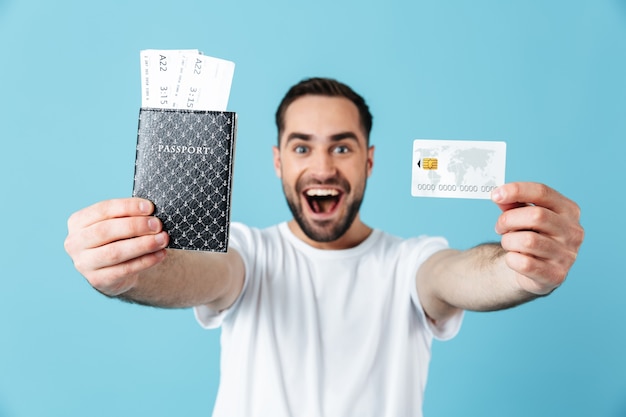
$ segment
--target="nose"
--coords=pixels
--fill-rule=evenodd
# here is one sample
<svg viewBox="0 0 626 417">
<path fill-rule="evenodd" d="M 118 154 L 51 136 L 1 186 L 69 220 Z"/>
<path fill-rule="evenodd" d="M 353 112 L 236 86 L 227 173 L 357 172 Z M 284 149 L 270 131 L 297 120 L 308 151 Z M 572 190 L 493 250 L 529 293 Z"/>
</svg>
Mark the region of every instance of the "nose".
<svg viewBox="0 0 626 417">
<path fill-rule="evenodd" d="M 311 159 L 310 171 L 313 177 L 321 181 L 331 178 L 335 176 L 337 171 L 332 155 L 326 152 L 316 152 Z"/>
</svg>

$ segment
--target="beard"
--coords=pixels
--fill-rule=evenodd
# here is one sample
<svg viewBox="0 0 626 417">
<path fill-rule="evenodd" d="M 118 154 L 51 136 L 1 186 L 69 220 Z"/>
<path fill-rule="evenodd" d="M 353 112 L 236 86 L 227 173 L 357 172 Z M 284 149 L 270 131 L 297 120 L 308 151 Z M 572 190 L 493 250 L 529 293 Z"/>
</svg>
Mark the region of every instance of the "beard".
<svg viewBox="0 0 626 417">
<path fill-rule="evenodd" d="M 322 182 L 301 179 L 297 182 L 295 191 L 283 181 L 283 190 L 289 207 L 293 216 L 300 228 L 309 239 L 321 243 L 332 242 L 343 236 L 351 226 L 359 212 L 363 198 L 365 189 L 365 180 L 355 188 L 353 196 L 349 194 L 352 189 L 349 183 L 345 178 L 339 176 L 330 180 Z M 345 214 L 340 219 L 336 220 L 315 221 L 310 219 L 305 216 L 302 205 L 303 198 L 302 197 L 304 188 L 311 185 L 333 185 L 341 187 L 344 193 Z"/>
</svg>

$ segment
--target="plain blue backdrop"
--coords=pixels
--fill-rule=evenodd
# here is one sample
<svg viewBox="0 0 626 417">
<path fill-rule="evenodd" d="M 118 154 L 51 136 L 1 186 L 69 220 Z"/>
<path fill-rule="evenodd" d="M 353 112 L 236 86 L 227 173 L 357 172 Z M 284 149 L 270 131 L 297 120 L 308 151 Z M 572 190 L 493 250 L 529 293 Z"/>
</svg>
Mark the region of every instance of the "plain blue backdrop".
<svg viewBox="0 0 626 417">
<path fill-rule="evenodd" d="M 546 182 L 580 203 L 587 238 L 565 285 L 551 296 L 505 312 L 468 314 L 458 338 L 446 343 L 436 342 L 425 402 L 425 416 L 626 416 L 626 334 L 624 304 L 624 182 L 626 126 L 626 0 L 514 1 L 378 1 L 348 0 L 294 1 L 86 1 L 0 0 L 0 174 L 2 190 L 0 209 L 0 416 L 209 416 L 219 380 L 219 331 L 205 331 L 196 325 L 190 310 L 159 310 L 112 301 L 95 292 L 74 269 L 62 246 L 69 214 L 98 200 L 131 195 L 138 111 L 140 104 L 139 50 L 197 48 L 210 55 L 233 60 L 237 64 L 229 108 L 240 114 L 232 218 L 260 228 L 286 219 L 290 216 L 271 164 L 271 145 L 275 143 L 274 110 L 288 86 L 309 75 L 333 76 L 349 84 L 366 97 L 375 116 L 372 141 L 376 148 L 375 168 L 364 201 L 363 218 L 369 224 L 401 236 L 445 235 L 454 247 L 463 248 L 498 238 L 492 230 L 499 211 L 488 201 L 418 199 L 410 196 L 411 149 L 414 138 L 505 140 L 508 144 L 507 179 Z"/>
</svg>

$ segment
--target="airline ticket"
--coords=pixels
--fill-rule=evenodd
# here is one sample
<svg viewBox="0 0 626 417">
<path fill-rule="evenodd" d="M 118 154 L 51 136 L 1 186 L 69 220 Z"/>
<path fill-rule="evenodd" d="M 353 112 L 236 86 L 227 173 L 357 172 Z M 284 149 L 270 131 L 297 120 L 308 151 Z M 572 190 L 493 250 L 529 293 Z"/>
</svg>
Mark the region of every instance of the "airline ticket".
<svg viewBox="0 0 626 417">
<path fill-rule="evenodd" d="M 142 107 L 199 110 L 211 110 L 222 111 L 226 110 L 233 78 L 235 65 L 232 61 L 216 58 L 206 55 L 195 49 L 183 50 L 167 50 L 147 49 L 140 51 L 142 98 Z"/>
</svg>

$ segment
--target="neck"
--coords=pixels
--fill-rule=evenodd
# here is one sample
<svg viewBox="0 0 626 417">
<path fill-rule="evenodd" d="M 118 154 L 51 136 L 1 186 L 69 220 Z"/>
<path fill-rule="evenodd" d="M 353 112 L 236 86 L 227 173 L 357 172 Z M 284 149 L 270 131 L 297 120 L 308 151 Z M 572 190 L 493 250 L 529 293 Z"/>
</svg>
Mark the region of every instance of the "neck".
<svg viewBox="0 0 626 417">
<path fill-rule="evenodd" d="M 349 230 L 336 240 L 328 242 L 321 242 L 310 239 L 302 230 L 299 226 L 297 222 L 293 219 L 288 222 L 288 226 L 292 233 L 301 240 L 314 248 L 326 250 L 339 250 L 352 248 L 362 243 L 372 232 L 372 228 L 363 223 L 357 215 Z"/>
</svg>

